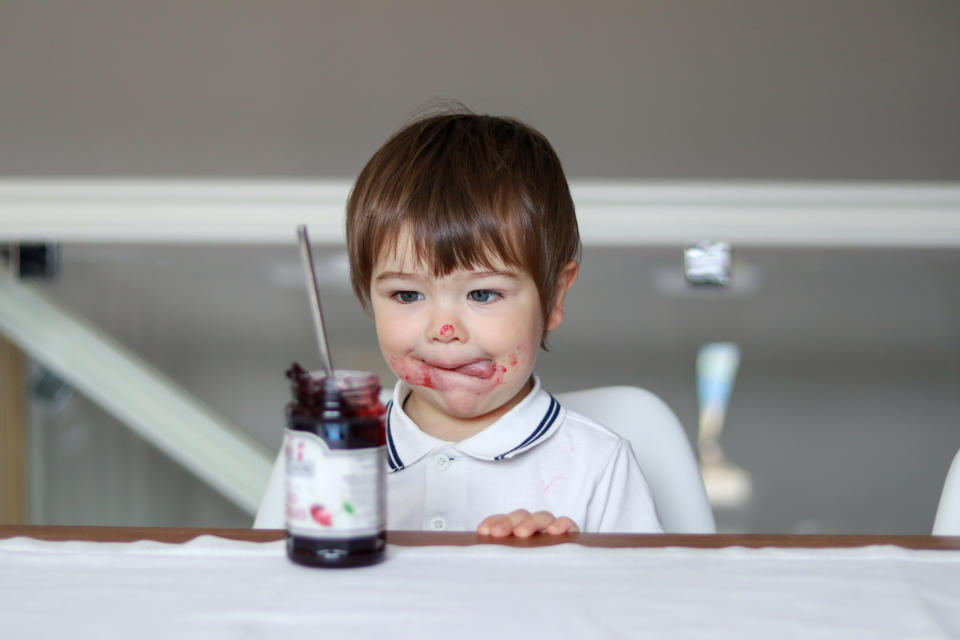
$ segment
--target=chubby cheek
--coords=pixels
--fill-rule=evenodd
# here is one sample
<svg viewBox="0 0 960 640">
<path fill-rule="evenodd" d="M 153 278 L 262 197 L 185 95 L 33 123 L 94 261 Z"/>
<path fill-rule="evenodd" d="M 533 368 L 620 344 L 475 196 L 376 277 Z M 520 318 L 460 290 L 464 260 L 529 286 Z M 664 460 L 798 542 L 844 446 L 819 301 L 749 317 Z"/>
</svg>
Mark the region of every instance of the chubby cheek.
<svg viewBox="0 0 960 640">
<path fill-rule="evenodd" d="M 416 362 L 396 356 L 389 356 L 388 363 L 391 369 L 403 380 L 412 386 L 418 386 L 433 389 L 438 389 L 440 382 L 432 373 L 431 369 L 425 364 Z"/>
<path fill-rule="evenodd" d="M 521 373 L 530 373 L 535 365 L 536 356 L 536 352 L 531 350 L 526 344 L 518 344 L 514 350 L 507 358 L 507 362 L 510 369 L 517 370 Z"/>
<path fill-rule="evenodd" d="M 499 386 L 503 384 L 505 380 L 506 375 L 509 369 L 505 366 L 501 364 L 495 364 L 494 369 L 494 374 L 492 378 L 493 380 L 494 386 Z"/>
<path fill-rule="evenodd" d="M 534 361 L 529 356 L 529 350 L 522 344 L 516 346 L 515 350 L 504 357 L 501 362 L 496 365 L 494 378 L 498 386 L 508 382 L 514 382 L 520 379 L 524 384 L 533 369 Z"/>
<path fill-rule="evenodd" d="M 405 322 L 401 319 L 393 319 L 385 315 L 376 317 L 376 332 L 380 350 L 388 360 L 398 355 L 408 352 L 416 341 L 416 337 L 411 330 L 406 328 L 411 324 Z"/>
</svg>

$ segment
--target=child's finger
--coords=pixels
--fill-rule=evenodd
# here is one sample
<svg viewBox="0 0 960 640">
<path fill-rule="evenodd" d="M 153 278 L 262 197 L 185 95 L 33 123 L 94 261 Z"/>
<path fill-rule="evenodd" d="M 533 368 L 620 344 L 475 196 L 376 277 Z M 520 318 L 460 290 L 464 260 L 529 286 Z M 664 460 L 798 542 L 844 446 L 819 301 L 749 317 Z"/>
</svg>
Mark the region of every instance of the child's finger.
<svg viewBox="0 0 960 640">
<path fill-rule="evenodd" d="M 505 514 L 496 514 L 486 517 L 477 527 L 477 533 L 481 535 L 491 535 L 492 528 L 503 519 L 507 517 Z"/>
<path fill-rule="evenodd" d="M 546 533 L 553 535 L 558 535 L 568 533 L 574 533 L 579 532 L 579 529 L 572 519 L 565 516 L 561 516 L 551 523 L 545 530 Z"/>
<path fill-rule="evenodd" d="M 531 527 L 536 525 L 533 521 L 535 515 L 524 509 L 518 509 L 507 515 L 506 519 L 501 521 L 494 529 L 493 535 L 498 536 L 508 536 L 512 534 L 522 537 L 531 535 L 537 529 L 533 529 L 530 533 L 524 533 Z"/>
<path fill-rule="evenodd" d="M 555 520 L 554 515 L 546 511 L 540 511 L 532 514 L 528 513 L 526 517 L 514 526 L 513 531 L 514 535 L 518 537 L 528 537 L 538 532 L 546 530 Z"/>
<path fill-rule="evenodd" d="M 481 535 L 489 535 L 495 537 L 505 537 L 511 535 L 517 525 L 525 520 L 530 514 L 528 511 L 520 509 L 508 514 L 495 514 L 484 519 L 477 528 L 477 533 Z"/>
</svg>

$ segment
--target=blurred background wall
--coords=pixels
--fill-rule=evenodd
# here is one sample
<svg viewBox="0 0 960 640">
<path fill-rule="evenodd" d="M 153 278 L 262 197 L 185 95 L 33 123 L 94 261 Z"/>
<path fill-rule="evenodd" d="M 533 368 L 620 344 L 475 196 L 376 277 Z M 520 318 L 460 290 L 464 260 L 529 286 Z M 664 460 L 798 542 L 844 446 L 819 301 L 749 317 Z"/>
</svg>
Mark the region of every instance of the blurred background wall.
<svg viewBox="0 0 960 640">
<path fill-rule="evenodd" d="M 960 4 L 951 1 L 503 2 L 193 2 L 9 0 L 0 5 L 0 176 L 9 181 L 39 178 L 351 179 L 386 136 L 427 105 L 455 99 L 478 111 L 506 113 L 531 122 L 554 142 L 571 179 L 690 182 L 957 183 L 960 172 Z M 617 383 L 640 384 L 668 400 L 693 438 L 698 420 L 692 364 L 701 343 L 735 339 L 744 352 L 723 438 L 726 451 L 755 480 L 754 500 L 735 512 L 717 514 L 729 530 L 928 533 L 947 464 L 960 444 L 960 292 L 956 249 L 746 248 L 735 255 L 754 283 L 736 295 L 700 295 L 670 285 L 680 265 L 680 247 L 585 247 L 582 282 L 571 293 L 567 320 L 542 358 L 545 383 L 554 391 Z M 273 450 L 279 446 L 286 390 L 282 373 L 293 359 L 310 360 L 315 352 L 296 252 L 291 246 L 132 245 L 76 243 L 63 246 L 61 274 L 35 287 L 116 337 Z M 77 394 L 43 395 L 34 383 L 29 406 L 30 519 L 48 523 L 247 525 L 251 519 Z M 390 385 L 370 325 L 346 288 L 338 246 L 319 247 L 334 355 L 339 365 L 376 369 Z M 34 362 L 29 380 L 43 379 Z"/>
<path fill-rule="evenodd" d="M 99 0 L 6 0 L 0 7 L 0 78 L 2 82 L 0 175 L 353 176 L 385 137 L 431 99 L 457 99 L 477 110 L 509 113 L 531 121 L 556 144 L 572 177 L 699 179 L 954 180 L 960 172 L 960 136 L 957 126 L 960 7 L 951 0 L 789 0 L 534 2 L 443 0 L 281 1 Z"/>
</svg>

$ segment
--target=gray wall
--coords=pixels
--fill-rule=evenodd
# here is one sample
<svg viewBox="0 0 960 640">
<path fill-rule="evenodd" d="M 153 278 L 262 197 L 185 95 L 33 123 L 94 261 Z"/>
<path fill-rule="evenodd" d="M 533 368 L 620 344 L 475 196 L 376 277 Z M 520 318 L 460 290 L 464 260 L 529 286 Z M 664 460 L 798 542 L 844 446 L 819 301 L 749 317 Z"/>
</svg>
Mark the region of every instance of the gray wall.
<svg viewBox="0 0 960 640">
<path fill-rule="evenodd" d="M 0 6 L 0 175 L 353 176 L 383 138 L 423 105 L 437 99 L 459 99 L 476 110 L 508 113 L 528 120 L 549 135 L 573 177 L 666 178 L 956 180 L 960 175 L 960 4 L 952 0 L 788 0 L 536 2 L 443 0 L 346 2 L 194 0 L 5 0 Z"/>
</svg>

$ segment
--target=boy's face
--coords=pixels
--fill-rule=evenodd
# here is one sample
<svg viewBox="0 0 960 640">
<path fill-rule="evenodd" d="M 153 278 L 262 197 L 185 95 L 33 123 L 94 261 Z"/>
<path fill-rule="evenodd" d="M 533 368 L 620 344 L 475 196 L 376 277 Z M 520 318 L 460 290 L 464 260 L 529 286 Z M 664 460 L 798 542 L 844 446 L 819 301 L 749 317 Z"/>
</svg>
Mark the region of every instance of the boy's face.
<svg viewBox="0 0 960 640">
<path fill-rule="evenodd" d="M 492 422 L 527 394 L 544 327 L 538 290 L 532 277 L 522 269 L 507 266 L 500 260 L 492 260 L 493 270 L 484 267 L 455 271 L 443 277 L 434 277 L 428 266 L 417 262 L 409 234 L 401 234 L 397 252 L 386 251 L 376 263 L 371 280 L 371 301 L 380 348 L 387 362 L 396 375 L 413 387 L 409 405 L 415 405 L 422 416 L 425 409 L 432 418 Z M 560 323 L 552 312 L 547 325 L 551 329 Z"/>
</svg>

